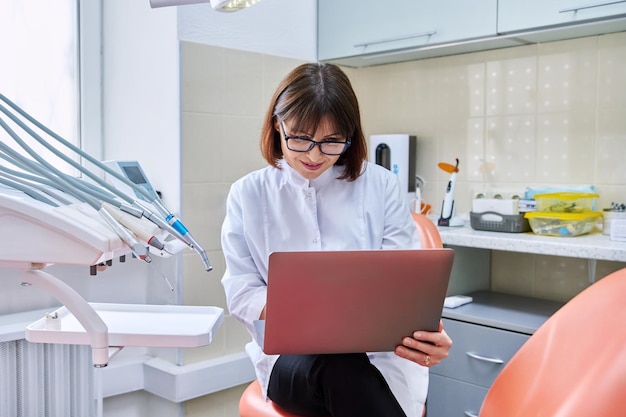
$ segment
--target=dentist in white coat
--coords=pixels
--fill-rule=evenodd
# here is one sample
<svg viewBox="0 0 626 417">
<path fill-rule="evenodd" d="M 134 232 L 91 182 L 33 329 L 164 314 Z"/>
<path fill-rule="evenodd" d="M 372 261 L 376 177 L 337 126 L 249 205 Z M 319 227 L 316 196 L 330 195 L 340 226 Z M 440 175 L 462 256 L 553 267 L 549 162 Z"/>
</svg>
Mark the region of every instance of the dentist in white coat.
<svg viewBox="0 0 626 417">
<path fill-rule="evenodd" d="M 315 63 L 298 66 L 281 82 L 271 101 L 261 136 L 261 151 L 269 166 L 245 176 L 233 184 L 227 199 L 227 212 L 221 236 L 227 269 L 222 280 L 230 313 L 245 325 L 254 339 L 246 347 L 265 395 L 286 411 L 303 416 L 364 417 L 422 417 L 428 386 L 428 368 L 447 358 L 452 342 L 444 330 L 428 332 L 418 329 L 392 352 L 306 355 L 265 355 L 256 339 L 253 321 L 264 319 L 269 254 L 274 251 L 404 249 L 420 247 L 415 225 L 397 178 L 385 168 L 367 162 L 367 146 L 362 130 L 358 102 L 348 78 L 336 65 Z"/>
</svg>

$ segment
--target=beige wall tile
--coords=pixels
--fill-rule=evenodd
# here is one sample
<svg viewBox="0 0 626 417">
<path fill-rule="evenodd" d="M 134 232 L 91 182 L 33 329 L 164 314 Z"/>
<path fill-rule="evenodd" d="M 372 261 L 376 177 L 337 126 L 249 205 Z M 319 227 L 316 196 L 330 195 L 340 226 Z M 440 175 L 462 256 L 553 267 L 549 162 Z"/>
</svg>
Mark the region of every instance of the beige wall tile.
<svg viewBox="0 0 626 417">
<path fill-rule="evenodd" d="M 457 177 L 459 181 L 472 180 L 482 180 L 482 176 L 479 171 L 485 157 L 485 145 L 484 141 L 485 135 L 485 120 L 481 117 L 472 118 L 464 116 L 460 114 L 450 114 L 448 117 L 439 119 L 437 126 L 438 152 L 438 160 L 432 160 L 430 163 L 436 166 L 438 162 L 443 162 L 454 164 L 457 157 L 460 161 L 459 170 Z M 441 169 L 437 169 L 437 179 L 441 181 L 447 181 L 451 175 Z"/>
<path fill-rule="evenodd" d="M 595 163 L 598 183 L 602 184 L 626 186 L 626 163 L 624 163 L 624 157 L 626 149 L 626 106 L 621 108 L 603 109 L 598 111 L 598 126 Z M 620 200 L 626 200 L 626 192 L 624 189 Z M 622 91 L 622 94 L 626 95 L 626 85 Z M 626 66 L 624 69 L 626 73 Z"/>
<path fill-rule="evenodd" d="M 582 111 L 593 109 L 596 103 L 597 81 L 597 36 L 577 39 L 539 44 L 538 77 L 538 108 L 539 112 Z"/>
<path fill-rule="evenodd" d="M 543 184 L 595 184 L 594 165 L 590 162 L 595 159 L 595 152 L 596 120 L 595 113 L 592 109 L 584 112 L 558 113 L 549 113 L 539 114 L 537 122 L 536 159 L 536 180 Z"/>
<path fill-rule="evenodd" d="M 598 40 L 598 106 L 601 108 L 626 108 L 626 80 L 626 71 L 624 65 L 626 61 L 626 31 L 608 35 L 600 36 Z"/>
<path fill-rule="evenodd" d="M 251 171 L 267 166 L 267 162 L 262 157 L 260 153 L 259 142 L 259 137 L 263 120 L 257 116 L 245 116 L 223 116 L 224 129 L 224 133 L 221 145 L 221 152 L 222 168 L 220 178 L 224 183 L 230 184 Z"/>
<path fill-rule="evenodd" d="M 534 114 L 495 117 L 487 118 L 487 132 L 485 164 L 479 167 L 479 174 L 488 176 L 490 183 L 494 183 L 496 178 L 501 182 L 518 182 L 527 185 L 535 181 L 536 144 L 535 139 L 536 123 Z"/>
<path fill-rule="evenodd" d="M 249 335 L 245 326 L 232 316 L 226 316 L 223 325 L 226 335 L 226 354 L 241 352 L 243 346 L 252 340 L 251 336 Z"/>
<path fill-rule="evenodd" d="M 221 283 L 221 279 L 225 269 L 223 257 L 219 256 L 210 256 L 209 259 L 213 267 L 212 271 L 205 271 L 198 256 L 194 253 L 186 253 L 183 257 L 183 270 L 190 272 L 184 276 L 183 299 L 185 305 L 210 306 L 214 306 L 226 309 L 226 301 L 223 287 Z"/>
<path fill-rule="evenodd" d="M 230 185 L 226 183 L 188 183 L 183 185 L 183 206 L 182 210 L 185 221 L 189 230 L 193 230 L 196 239 L 205 249 L 210 251 L 221 249 L 220 235 L 221 226 L 225 216 L 225 201 Z"/>
<path fill-rule="evenodd" d="M 499 115 L 529 113 L 534 113 L 536 109 L 537 85 L 537 45 L 519 47 L 495 50 L 486 53 L 486 111 L 488 115 Z"/>
<path fill-rule="evenodd" d="M 225 49 L 187 42 L 182 42 L 181 47 L 181 75 L 182 97 L 181 106 L 183 112 L 196 112 L 220 114 L 223 109 L 224 91 L 224 59 Z"/>
<path fill-rule="evenodd" d="M 535 270 L 535 292 L 534 296 L 547 299 L 562 301 L 567 301 L 584 289 L 589 285 L 588 263 L 586 259 L 565 258 L 554 256 L 544 256 L 536 255 Z"/>
<path fill-rule="evenodd" d="M 231 115 L 235 115 L 258 116 L 266 103 L 262 103 L 262 93 L 263 89 L 262 84 L 263 56 L 259 54 L 236 50 L 232 50 L 226 49 L 224 53 L 224 73 L 223 82 L 224 94 L 222 114 Z"/>
<path fill-rule="evenodd" d="M 510 252 L 492 251 L 491 264 L 491 290 L 493 291 L 518 295 L 531 297 L 535 295 L 535 283 L 532 278 L 535 260 L 535 255 L 522 254 Z"/>
<path fill-rule="evenodd" d="M 224 128 L 223 116 L 212 113 L 184 112 L 182 116 L 182 133 L 185 140 L 182 155 L 182 177 L 184 183 L 196 183 L 220 181 L 222 177 L 223 166 Z"/>
<path fill-rule="evenodd" d="M 484 106 L 485 82 L 485 69 L 484 52 L 466 54 L 439 58 L 435 59 L 437 67 L 435 82 L 438 96 L 437 105 L 437 115 L 444 118 L 448 115 L 461 114 L 472 117 L 483 116 L 485 112 Z"/>
</svg>

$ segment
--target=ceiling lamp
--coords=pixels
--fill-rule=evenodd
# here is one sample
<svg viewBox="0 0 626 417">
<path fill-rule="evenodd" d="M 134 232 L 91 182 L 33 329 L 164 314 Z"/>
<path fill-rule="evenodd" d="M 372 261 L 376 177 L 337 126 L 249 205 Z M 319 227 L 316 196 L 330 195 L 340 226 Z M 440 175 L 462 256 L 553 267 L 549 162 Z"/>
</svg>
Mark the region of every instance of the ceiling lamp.
<svg viewBox="0 0 626 417">
<path fill-rule="evenodd" d="M 150 4 L 152 8 L 183 5 L 203 3 L 210 3 L 213 9 L 224 12 L 233 12 L 253 5 L 259 2 L 261 0 L 150 0 Z"/>
</svg>

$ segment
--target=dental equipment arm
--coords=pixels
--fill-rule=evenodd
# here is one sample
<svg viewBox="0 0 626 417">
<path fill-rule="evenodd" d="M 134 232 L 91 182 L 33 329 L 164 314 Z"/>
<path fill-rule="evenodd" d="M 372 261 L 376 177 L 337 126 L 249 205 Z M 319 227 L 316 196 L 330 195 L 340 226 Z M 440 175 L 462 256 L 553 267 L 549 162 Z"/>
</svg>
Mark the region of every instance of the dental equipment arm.
<svg viewBox="0 0 626 417">
<path fill-rule="evenodd" d="M 157 223 L 156 218 L 152 213 L 142 213 L 145 217 L 154 222 L 174 236 L 181 240 L 198 253 L 207 271 L 212 270 L 206 251 L 202 248 L 181 221 L 164 206 L 157 194 L 153 195 L 99 161 L 53 132 L 0 93 L 0 99 L 30 122 L 63 145 L 87 160 L 108 174 L 123 182 L 137 192 L 146 197 L 165 219 L 166 223 L 161 222 Z M 29 128 L 23 122 L 4 107 L 0 105 L 0 110 L 26 131 L 35 139 L 56 155 L 76 168 L 95 181 L 137 208 L 138 203 L 117 189 L 104 181 L 87 169 L 61 153 Z M 146 209 L 144 205 L 138 206 Z"/>
<path fill-rule="evenodd" d="M 72 201 L 61 194 L 62 192 L 51 182 L 44 178 L 23 173 L 18 171 L 12 170 L 0 165 L 0 174 L 15 181 L 32 187 L 48 195 L 58 202 L 65 205 L 72 204 Z M 4 157 L 4 154 L 0 152 L 0 157 Z"/>
<path fill-rule="evenodd" d="M 151 261 L 147 248 L 143 245 L 132 235 L 124 228 L 103 208 L 102 203 L 86 193 L 72 186 L 73 185 L 62 176 L 54 176 L 53 172 L 58 171 L 43 159 L 37 155 L 38 164 L 29 160 L 12 149 L 0 141 L 0 151 L 11 157 L 20 165 L 28 166 L 39 174 L 58 184 L 61 188 L 93 207 L 111 227 L 122 240 L 127 244 L 138 258 L 147 262 Z M 9 126 L 0 117 L 0 126 L 13 137 L 17 136 Z"/>
<path fill-rule="evenodd" d="M 22 273 L 21 279 L 23 283 L 33 285 L 42 289 L 52 295 L 71 311 L 86 331 L 90 338 L 90 342 L 92 349 L 92 360 L 95 367 L 103 367 L 107 365 L 109 361 L 108 327 L 101 317 L 97 313 L 78 293 L 64 282 L 41 270 L 27 270 Z"/>
<path fill-rule="evenodd" d="M 19 190 L 23 192 L 33 198 L 44 203 L 48 204 L 52 206 L 58 206 L 58 204 L 53 201 L 49 199 L 37 190 L 32 187 L 25 184 L 21 182 L 6 176 L 0 172 L 0 184 Z"/>
</svg>

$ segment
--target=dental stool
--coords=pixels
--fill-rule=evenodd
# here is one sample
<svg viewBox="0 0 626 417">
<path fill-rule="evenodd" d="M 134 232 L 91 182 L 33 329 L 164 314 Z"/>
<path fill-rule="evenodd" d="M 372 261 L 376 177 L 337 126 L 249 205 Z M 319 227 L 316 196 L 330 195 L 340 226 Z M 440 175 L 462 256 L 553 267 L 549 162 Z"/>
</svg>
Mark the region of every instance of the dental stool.
<svg viewBox="0 0 626 417">
<path fill-rule="evenodd" d="M 250 384 L 243 393 L 239 403 L 239 412 L 241 417 L 302 417 L 282 410 L 275 405 L 271 400 L 265 401 L 262 394 L 260 385 L 257 379 Z"/>
<path fill-rule="evenodd" d="M 282 410 L 269 400 L 265 401 L 261 391 L 260 385 L 256 379 L 246 388 L 239 401 L 239 412 L 241 417 L 302 417 Z M 414 221 L 416 225 L 422 248 L 443 248 L 441 237 L 435 224 L 428 218 L 424 215 L 412 213 Z"/>
</svg>

